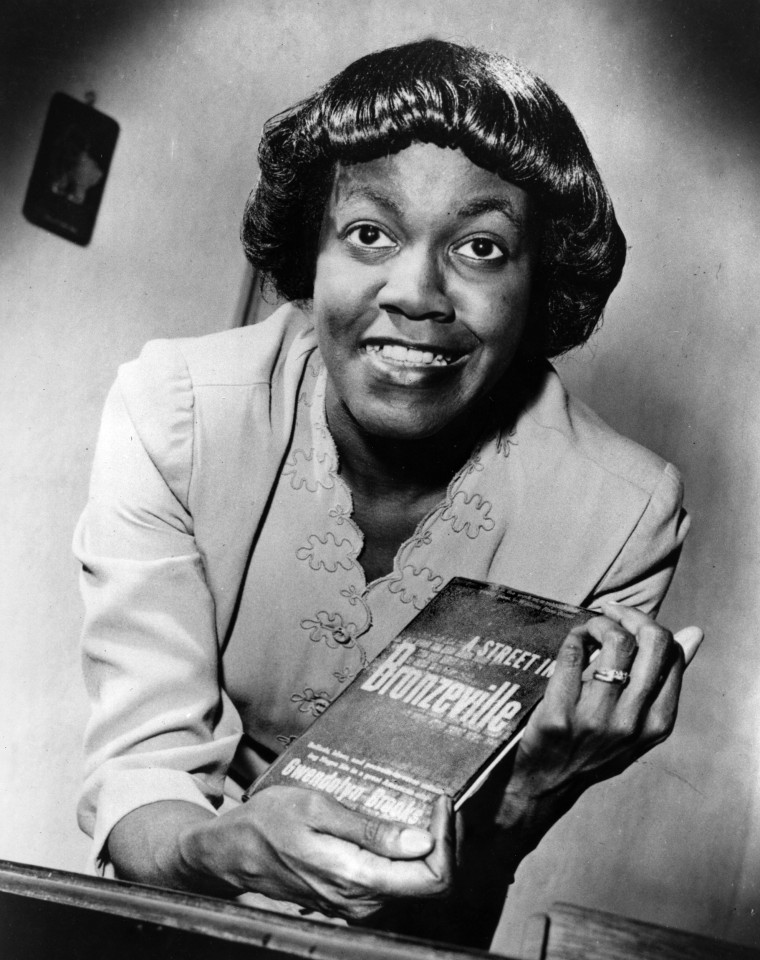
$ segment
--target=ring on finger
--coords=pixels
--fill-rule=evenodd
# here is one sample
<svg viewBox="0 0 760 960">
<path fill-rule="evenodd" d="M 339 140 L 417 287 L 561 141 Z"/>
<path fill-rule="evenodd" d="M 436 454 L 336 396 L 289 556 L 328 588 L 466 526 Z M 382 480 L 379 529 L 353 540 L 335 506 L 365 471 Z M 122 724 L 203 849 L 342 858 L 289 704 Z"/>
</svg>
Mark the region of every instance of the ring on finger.
<svg viewBox="0 0 760 960">
<path fill-rule="evenodd" d="M 604 670 L 595 670 L 591 678 L 609 684 L 620 685 L 624 685 L 628 682 L 630 675 L 629 671 L 614 669 L 606 669 Z"/>
</svg>

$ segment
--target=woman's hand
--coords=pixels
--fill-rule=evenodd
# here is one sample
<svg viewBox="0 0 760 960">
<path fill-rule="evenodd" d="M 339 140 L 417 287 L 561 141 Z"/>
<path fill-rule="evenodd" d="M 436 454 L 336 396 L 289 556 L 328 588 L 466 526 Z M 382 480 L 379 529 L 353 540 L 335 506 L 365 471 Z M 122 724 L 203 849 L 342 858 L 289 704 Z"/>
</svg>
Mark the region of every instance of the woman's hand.
<svg viewBox="0 0 760 960">
<path fill-rule="evenodd" d="M 697 628 L 688 628 L 675 636 L 641 611 L 608 602 L 602 606 L 604 614 L 571 632 L 560 649 L 555 670 L 543 700 L 528 723 L 517 754 L 511 784 L 530 788 L 530 793 L 543 794 L 576 784 L 586 784 L 612 776 L 669 736 L 674 726 L 684 667 L 701 642 L 702 634 Z M 631 675 L 626 684 L 604 682 L 593 678 L 595 671 L 621 670 Z M 592 666 L 588 666 L 590 650 L 599 644 L 599 652 Z"/>
<path fill-rule="evenodd" d="M 247 803 L 225 815 L 193 824 L 180 836 L 179 851 L 186 876 L 195 878 L 197 887 L 203 887 L 203 877 L 234 892 L 254 891 L 351 920 L 365 919 L 390 902 L 405 898 L 433 898 L 446 896 L 452 883 L 454 852 L 454 822 L 448 801 L 443 798 L 437 803 L 429 832 L 388 823 L 353 812 L 328 796 L 302 788 L 274 786 L 253 795 Z"/>
<path fill-rule="evenodd" d="M 545 696 L 530 719 L 514 758 L 494 779 L 494 790 L 482 792 L 491 796 L 504 853 L 501 870 L 513 870 L 590 785 L 619 773 L 647 751 L 668 737 L 675 722 L 683 672 L 703 640 L 702 630 L 690 626 L 674 636 L 641 611 L 611 603 L 602 603 L 602 614 L 569 634 L 559 652 L 554 673 L 547 686 Z M 626 684 L 610 683 L 593 678 L 594 671 L 621 670 L 631 674 Z M 593 649 L 600 651 L 590 666 L 588 660 Z"/>
</svg>

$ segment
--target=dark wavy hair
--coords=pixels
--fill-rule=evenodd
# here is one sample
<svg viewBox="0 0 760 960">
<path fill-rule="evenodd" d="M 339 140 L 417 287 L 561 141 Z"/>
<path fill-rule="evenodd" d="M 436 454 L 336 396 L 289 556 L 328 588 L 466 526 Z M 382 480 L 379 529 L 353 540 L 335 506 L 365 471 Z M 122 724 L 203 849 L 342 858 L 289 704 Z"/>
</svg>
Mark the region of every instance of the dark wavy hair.
<svg viewBox="0 0 760 960">
<path fill-rule="evenodd" d="M 259 150 L 260 179 L 245 208 L 241 236 L 248 259 L 282 298 L 298 302 L 312 298 L 320 226 L 337 164 L 359 163 L 395 153 L 417 141 L 460 150 L 474 163 L 525 189 L 534 199 L 540 222 L 540 249 L 532 296 L 529 350 L 535 355 L 554 357 L 586 341 L 599 321 L 604 307 L 620 276 L 625 258 L 625 242 L 610 199 L 579 128 L 566 105 L 544 81 L 507 58 L 432 38 L 379 51 L 360 58 L 305 100 L 267 121 Z"/>
</svg>

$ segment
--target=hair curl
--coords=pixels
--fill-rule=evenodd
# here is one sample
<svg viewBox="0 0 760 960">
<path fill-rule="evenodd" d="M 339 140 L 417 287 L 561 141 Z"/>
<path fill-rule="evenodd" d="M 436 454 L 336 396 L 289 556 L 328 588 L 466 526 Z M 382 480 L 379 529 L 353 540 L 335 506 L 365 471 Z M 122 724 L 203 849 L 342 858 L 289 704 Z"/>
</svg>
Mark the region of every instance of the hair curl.
<svg viewBox="0 0 760 960">
<path fill-rule="evenodd" d="M 606 190 L 582 134 L 567 106 L 544 81 L 505 57 L 433 38 L 375 52 L 354 62 L 308 98 L 267 121 L 259 150 L 260 179 L 245 208 L 241 236 L 248 259 L 284 299 L 298 301 L 312 297 L 320 228 L 336 165 L 368 161 L 400 151 L 415 141 L 461 150 L 472 162 L 525 189 L 535 200 L 540 220 L 540 250 L 532 297 L 530 335 L 532 354 L 555 357 L 587 341 L 600 319 L 604 306 L 622 274 L 626 244 Z"/>
</svg>

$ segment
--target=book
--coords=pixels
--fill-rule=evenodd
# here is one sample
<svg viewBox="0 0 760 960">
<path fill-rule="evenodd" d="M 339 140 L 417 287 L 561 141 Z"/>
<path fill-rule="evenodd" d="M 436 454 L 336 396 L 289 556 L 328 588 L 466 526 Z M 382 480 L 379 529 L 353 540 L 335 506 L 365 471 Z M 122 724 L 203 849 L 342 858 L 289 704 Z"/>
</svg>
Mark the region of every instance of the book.
<svg viewBox="0 0 760 960">
<path fill-rule="evenodd" d="M 457 810 L 484 782 L 491 771 L 518 741 L 529 713 L 539 701 L 552 673 L 558 648 L 571 629 L 594 616 L 590 611 L 499 585 L 456 577 L 404 628 L 248 790 L 244 799 L 271 785 L 299 786 L 325 792 L 350 808 L 378 818 L 424 828 L 428 826 L 434 802 L 442 793 L 450 796 Z"/>
</svg>

